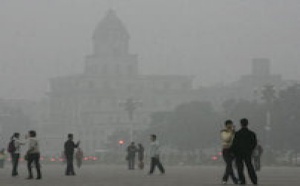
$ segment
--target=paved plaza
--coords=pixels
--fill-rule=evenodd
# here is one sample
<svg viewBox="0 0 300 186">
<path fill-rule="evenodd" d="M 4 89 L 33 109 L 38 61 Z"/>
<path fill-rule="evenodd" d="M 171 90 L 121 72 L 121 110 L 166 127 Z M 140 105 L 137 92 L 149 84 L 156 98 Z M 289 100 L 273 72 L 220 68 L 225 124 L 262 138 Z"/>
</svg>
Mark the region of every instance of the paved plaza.
<svg viewBox="0 0 300 186">
<path fill-rule="evenodd" d="M 0 170 L 0 186 L 20 185 L 25 186 L 27 185 L 60 186 L 64 185 L 69 186 L 143 186 L 198 186 L 221 185 L 221 178 L 223 171 L 223 167 L 203 166 L 188 167 L 166 166 L 167 171 L 165 175 L 156 174 L 151 176 L 147 176 L 147 170 L 141 171 L 140 170 L 128 171 L 125 166 L 111 166 L 98 164 L 92 165 L 84 165 L 79 171 L 77 168 L 77 176 L 70 176 L 68 177 L 64 176 L 64 165 L 43 165 L 42 169 L 43 171 L 43 180 L 27 180 L 25 179 L 27 175 L 25 164 L 20 164 L 19 176 L 15 178 L 10 177 L 10 168 L 7 163 L 6 168 Z M 262 171 L 258 174 L 259 180 L 259 185 L 282 186 L 296 186 L 300 185 L 300 168 L 294 167 L 264 167 Z"/>
</svg>

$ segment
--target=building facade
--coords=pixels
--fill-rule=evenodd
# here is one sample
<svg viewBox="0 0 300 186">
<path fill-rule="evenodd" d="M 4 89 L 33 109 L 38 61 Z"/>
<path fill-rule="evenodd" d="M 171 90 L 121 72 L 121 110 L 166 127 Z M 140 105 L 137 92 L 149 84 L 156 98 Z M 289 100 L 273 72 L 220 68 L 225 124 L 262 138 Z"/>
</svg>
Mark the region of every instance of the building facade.
<svg viewBox="0 0 300 186">
<path fill-rule="evenodd" d="M 96 28 L 93 37 L 93 53 L 87 56 L 85 62 L 85 68 L 83 73 L 66 77 L 58 77 L 50 80 L 49 102 L 50 106 L 49 117 L 50 121 L 45 128 L 45 133 L 49 134 L 48 141 L 52 143 L 60 141 L 54 149 L 61 149 L 62 142 L 66 137 L 68 133 L 74 133 L 76 138 L 81 140 L 82 147 L 86 152 L 91 153 L 98 149 L 101 149 L 107 141 L 108 136 L 115 130 L 130 130 L 132 126 L 136 130 L 146 128 L 152 112 L 170 110 L 182 103 L 193 100 L 194 96 L 193 81 L 192 77 L 182 76 L 158 75 L 143 75 L 139 73 L 138 62 L 137 55 L 129 53 L 129 33 L 114 11 L 110 10 Z M 134 111 L 132 120 L 129 116 L 129 112 L 124 109 L 123 103 L 128 99 L 132 99 L 141 103 Z"/>
</svg>

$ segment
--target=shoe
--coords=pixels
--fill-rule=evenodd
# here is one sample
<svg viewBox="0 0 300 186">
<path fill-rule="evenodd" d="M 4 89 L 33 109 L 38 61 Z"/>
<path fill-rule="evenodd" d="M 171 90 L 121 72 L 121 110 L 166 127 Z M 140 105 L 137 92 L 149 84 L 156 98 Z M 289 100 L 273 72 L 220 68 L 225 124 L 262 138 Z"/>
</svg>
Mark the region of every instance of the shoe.
<svg viewBox="0 0 300 186">
<path fill-rule="evenodd" d="M 41 180 L 41 177 L 37 177 L 36 180 Z"/>
<path fill-rule="evenodd" d="M 32 177 L 30 177 L 30 176 L 25 179 L 30 180 L 34 178 Z"/>
<path fill-rule="evenodd" d="M 13 172 L 12 177 L 14 177 L 18 176 L 18 173 L 14 173 Z"/>
<path fill-rule="evenodd" d="M 222 181 L 222 185 L 226 185 L 228 183 L 226 181 Z"/>
</svg>

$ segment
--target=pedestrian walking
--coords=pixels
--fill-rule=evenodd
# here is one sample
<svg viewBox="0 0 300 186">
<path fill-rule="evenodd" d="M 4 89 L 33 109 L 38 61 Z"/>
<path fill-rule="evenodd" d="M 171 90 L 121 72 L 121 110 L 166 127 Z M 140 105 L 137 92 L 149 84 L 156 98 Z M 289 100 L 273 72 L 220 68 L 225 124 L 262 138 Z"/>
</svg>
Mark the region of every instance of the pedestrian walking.
<svg viewBox="0 0 300 186">
<path fill-rule="evenodd" d="M 73 134 L 68 134 L 68 140 L 65 142 L 64 147 L 64 151 L 67 163 L 67 167 L 65 173 L 66 177 L 67 176 L 73 175 L 72 176 L 76 175 L 74 169 L 73 163 L 74 159 L 74 152 L 75 148 L 79 147 L 80 141 L 79 141 L 75 144 L 73 140 Z"/>
<path fill-rule="evenodd" d="M 142 144 L 140 143 L 139 142 L 137 151 L 138 157 L 139 165 L 138 165 L 141 170 L 145 169 L 144 168 L 144 148 Z"/>
<path fill-rule="evenodd" d="M 75 154 L 77 167 L 80 168 L 82 164 L 83 154 L 83 152 L 80 147 L 78 147 L 76 153 Z"/>
<path fill-rule="evenodd" d="M 0 155 L 0 168 L 4 168 L 4 164 L 6 159 L 6 155 L 4 147 L 2 150 L 1 148 Z"/>
<path fill-rule="evenodd" d="M 127 158 L 126 158 L 128 162 L 128 169 L 130 170 L 134 170 L 135 168 L 135 160 L 136 156 L 137 148 L 134 142 L 130 142 L 132 143 L 127 147 Z"/>
<path fill-rule="evenodd" d="M 226 164 L 225 172 L 222 179 L 222 184 L 227 184 L 228 179 L 230 176 L 234 184 L 238 184 L 238 180 L 234 174 L 233 167 L 234 155 L 232 151 L 231 147 L 234 137 L 235 134 L 233 122 L 231 120 L 227 120 L 226 122 L 225 120 L 225 129 L 221 130 L 222 151 L 222 155 L 224 160 Z"/>
<path fill-rule="evenodd" d="M 12 165 L 12 175 L 13 177 L 18 176 L 18 169 L 20 154 L 21 149 L 21 145 L 25 145 L 25 142 L 21 141 L 20 138 L 20 134 L 18 133 L 14 133 L 8 145 L 7 151 L 10 153 Z"/>
<path fill-rule="evenodd" d="M 252 155 L 254 167 L 255 169 L 255 171 L 260 171 L 261 169 L 261 157 L 263 153 L 263 149 L 261 145 L 259 144 L 257 144 L 254 150 Z"/>
<path fill-rule="evenodd" d="M 32 168 L 32 163 L 34 162 L 37 174 L 37 175 L 36 179 L 39 180 L 42 178 L 40 162 L 40 152 L 39 143 L 36 137 L 36 131 L 32 130 L 30 132 L 29 130 L 28 147 L 27 155 L 28 157 L 27 162 L 28 174 L 28 178 L 26 179 L 33 179 Z"/>
<path fill-rule="evenodd" d="M 252 163 L 252 156 L 255 146 L 256 148 L 257 143 L 256 134 L 252 131 L 248 129 L 248 119 L 244 118 L 245 119 L 241 119 L 240 124 L 241 124 L 241 128 L 240 130 L 236 132 L 233 142 L 232 147 L 232 149 L 236 157 L 236 161 L 238 172 L 239 180 L 241 185 L 245 185 L 246 183 L 244 172 L 244 164 L 246 165 L 251 182 L 255 185 L 257 185 L 258 181 L 257 176 Z"/>
<path fill-rule="evenodd" d="M 161 173 L 161 174 L 165 174 L 165 170 L 160 160 L 160 146 L 158 141 L 157 140 L 157 136 L 154 134 L 152 134 L 151 137 L 150 150 L 149 154 L 151 159 L 149 175 L 152 175 L 154 173 L 156 166 L 157 166 Z"/>
</svg>

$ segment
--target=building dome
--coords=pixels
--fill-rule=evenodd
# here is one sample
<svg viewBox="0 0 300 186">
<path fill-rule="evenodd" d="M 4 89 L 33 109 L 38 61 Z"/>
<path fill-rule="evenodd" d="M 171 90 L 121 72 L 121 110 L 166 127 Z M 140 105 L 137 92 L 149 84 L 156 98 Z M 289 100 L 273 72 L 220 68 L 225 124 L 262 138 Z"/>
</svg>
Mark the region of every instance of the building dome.
<svg viewBox="0 0 300 186">
<path fill-rule="evenodd" d="M 94 32 L 93 39 L 99 38 L 112 35 L 115 36 L 121 36 L 125 38 L 123 39 L 129 39 L 129 34 L 126 28 L 120 19 L 119 19 L 114 10 L 110 9 L 107 13 L 103 20 L 100 21 L 96 28 Z"/>
<path fill-rule="evenodd" d="M 109 10 L 103 20 L 99 23 L 94 32 L 93 36 L 94 48 L 94 52 L 96 55 L 99 54 L 103 55 L 104 54 L 112 54 L 126 52 L 128 51 L 129 34 L 126 28 L 123 24 L 122 22 L 117 16 L 114 10 Z"/>
</svg>

